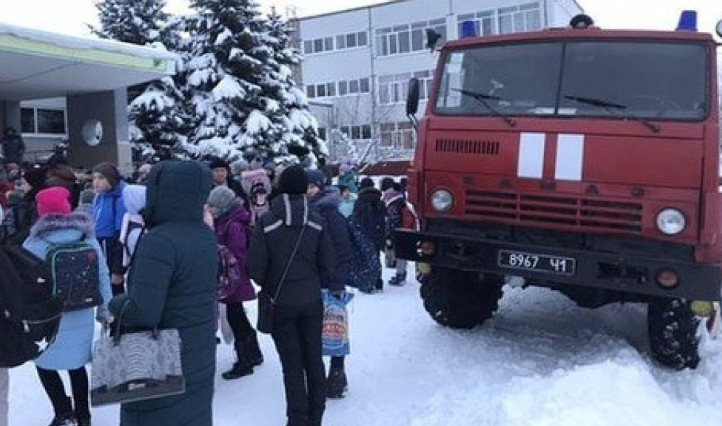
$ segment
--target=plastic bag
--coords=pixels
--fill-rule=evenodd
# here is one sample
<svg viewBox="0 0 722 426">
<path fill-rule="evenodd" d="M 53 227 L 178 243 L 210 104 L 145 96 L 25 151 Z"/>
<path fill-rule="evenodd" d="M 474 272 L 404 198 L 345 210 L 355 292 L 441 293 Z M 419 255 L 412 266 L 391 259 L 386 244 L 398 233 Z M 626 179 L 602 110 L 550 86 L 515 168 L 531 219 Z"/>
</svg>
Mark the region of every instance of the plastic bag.
<svg viewBox="0 0 722 426">
<path fill-rule="evenodd" d="M 347 305 L 355 296 L 351 293 L 344 291 L 340 298 L 333 296 L 329 290 L 323 290 L 324 311 L 322 340 L 323 342 L 323 356 L 346 356 L 350 354 L 348 315 Z"/>
</svg>

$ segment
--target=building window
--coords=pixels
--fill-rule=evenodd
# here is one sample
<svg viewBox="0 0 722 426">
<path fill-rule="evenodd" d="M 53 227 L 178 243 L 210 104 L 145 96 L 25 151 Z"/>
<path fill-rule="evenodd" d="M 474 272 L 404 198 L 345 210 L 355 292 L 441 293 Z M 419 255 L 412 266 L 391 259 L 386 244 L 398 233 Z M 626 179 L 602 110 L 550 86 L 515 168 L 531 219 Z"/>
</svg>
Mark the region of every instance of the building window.
<svg viewBox="0 0 722 426">
<path fill-rule="evenodd" d="M 366 46 L 368 43 L 368 35 L 366 31 L 361 32 L 357 33 L 357 38 L 358 46 Z"/>
<path fill-rule="evenodd" d="M 305 40 L 307 41 L 304 41 L 304 53 L 307 54 L 312 54 L 313 52 L 313 41 L 309 40 Z"/>
<path fill-rule="evenodd" d="M 378 83 L 379 93 L 379 104 L 384 105 L 402 103 L 406 101 L 408 90 L 408 82 L 412 76 L 411 72 L 399 74 L 379 77 Z M 430 80 L 430 75 L 428 77 Z"/>
<path fill-rule="evenodd" d="M 35 122 L 36 122 L 35 115 L 35 108 L 21 108 L 21 133 L 36 133 Z"/>
<path fill-rule="evenodd" d="M 349 93 L 354 94 L 360 93 L 359 92 L 359 81 L 357 80 L 353 80 L 349 81 Z"/>
<path fill-rule="evenodd" d="M 65 115 L 65 111 L 63 110 L 37 109 L 37 123 L 38 133 L 45 134 L 66 134 Z"/>
<path fill-rule="evenodd" d="M 360 92 L 363 93 L 369 93 L 370 91 L 370 82 L 369 78 L 363 78 L 359 80 L 360 88 Z"/>
<path fill-rule="evenodd" d="M 344 35 L 340 35 L 336 36 L 336 45 L 337 49 L 345 49 L 346 47 L 346 40 Z"/>
<path fill-rule="evenodd" d="M 380 131 L 381 137 L 380 145 L 384 147 L 392 147 L 393 143 L 394 133 L 396 129 L 395 123 L 381 123 L 380 127 Z"/>
<path fill-rule="evenodd" d="M 385 56 L 412 52 L 423 51 L 427 43 L 426 30 L 431 28 L 442 36 L 442 42 L 447 39 L 446 23 L 444 19 L 436 19 L 438 20 L 414 22 L 410 25 L 400 25 L 389 28 L 383 28 L 376 31 L 378 44 L 377 53 L 378 56 Z"/>
<path fill-rule="evenodd" d="M 310 85 L 306 87 L 307 93 L 307 97 L 310 98 L 315 98 L 316 96 L 315 86 L 311 85 Z"/>
<path fill-rule="evenodd" d="M 461 37 L 464 22 L 470 21 L 474 23 L 475 31 L 477 35 L 484 36 L 495 34 L 494 22 L 495 20 L 495 11 L 484 11 L 473 14 L 460 15 L 457 17 L 458 23 L 458 33 Z"/>
<path fill-rule="evenodd" d="M 336 96 L 336 84 L 334 83 L 328 83 L 327 82 L 326 87 L 327 96 L 331 97 Z"/>
<path fill-rule="evenodd" d="M 530 3 L 519 6 L 500 8 L 498 12 L 499 33 L 506 34 L 516 32 L 521 32 L 536 31 L 541 29 L 541 9 L 539 3 Z"/>
<path fill-rule="evenodd" d="M 326 128 L 322 127 L 319 127 L 318 130 L 318 137 L 325 140 L 327 136 L 327 132 Z"/>
<path fill-rule="evenodd" d="M 371 126 L 369 125 L 365 125 L 361 126 L 361 139 L 366 139 L 370 140 L 372 137 Z"/>
<path fill-rule="evenodd" d="M 66 121 L 66 111 L 61 109 L 25 108 L 21 108 L 21 127 L 22 133 L 57 135 L 63 135 L 67 134 Z"/>
<path fill-rule="evenodd" d="M 338 84 L 338 88 L 339 96 L 344 96 L 348 94 L 348 82 L 346 81 L 340 81 Z"/>
<path fill-rule="evenodd" d="M 314 40 L 314 53 L 324 52 L 324 44 L 323 39 L 318 39 Z"/>
</svg>

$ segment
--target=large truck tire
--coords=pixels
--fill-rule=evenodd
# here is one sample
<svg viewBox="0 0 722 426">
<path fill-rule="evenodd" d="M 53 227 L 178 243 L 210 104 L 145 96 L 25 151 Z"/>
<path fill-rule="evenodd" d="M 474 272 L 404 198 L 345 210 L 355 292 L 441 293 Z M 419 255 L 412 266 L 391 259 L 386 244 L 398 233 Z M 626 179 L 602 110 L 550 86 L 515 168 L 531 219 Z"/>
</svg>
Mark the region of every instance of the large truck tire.
<svg viewBox="0 0 722 426">
<path fill-rule="evenodd" d="M 459 329 L 470 329 L 492 317 L 494 312 L 498 309 L 498 301 L 502 297 L 503 277 L 499 276 L 485 275 L 482 280 L 478 273 L 461 271 L 437 267 L 433 267 L 431 273 L 421 278 L 421 287 L 420 292 L 426 310 L 437 323 L 447 327 Z"/>
<path fill-rule="evenodd" d="M 679 299 L 660 299 L 648 303 L 648 327 L 650 346 L 653 357 L 663 365 L 679 370 L 686 368 L 696 368 L 700 360 L 698 352 L 698 343 L 697 332 L 700 320 L 691 310 L 688 303 Z"/>
</svg>

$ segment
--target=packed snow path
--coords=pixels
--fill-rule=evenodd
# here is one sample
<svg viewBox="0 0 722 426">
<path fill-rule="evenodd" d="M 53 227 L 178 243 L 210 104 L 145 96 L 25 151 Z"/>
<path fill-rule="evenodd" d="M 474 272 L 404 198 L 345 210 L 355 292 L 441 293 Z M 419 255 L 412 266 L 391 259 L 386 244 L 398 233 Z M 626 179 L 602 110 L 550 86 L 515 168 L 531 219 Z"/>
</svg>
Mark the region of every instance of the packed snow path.
<svg viewBox="0 0 722 426">
<path fill-rule="evenodd" d="M 654 364 L 647 354 L 645 308 L 633 305 L 613 305 L 596 311 L 580 309 L 561 295 L 545 289 L 507 289 L 495 319 L 472 331 L 455 331 L 438 326 L 425 313 L 418 295 L 418 283 L 409 283 L 403 288 L 388 288 L 381 294 L 371 296 L 359 294 L 351 305 L 352 355 L 347 361 L 350 391 L 346 399 L 328 402 L 324 426 L 391 426 L 574 425 L 722 426 L 722 340 L 703 343 L 703 361 L 696 371 L 672 372 Z M 285 424 L 283 387 L 279 362 L 270 338 L 262 335 L 261 342 L 266 361 L 252 376 L 229 382 L 221 379 L 219 374 L 235 360 L 230 345 L 219 346 L 217 382 L 214 404 L 215 426 L 281 426 Z M 49 423 L 52 409 L 39 383 L 32 363 L 11 372 L 11 426 L 35 426 Z M 93 410 L 94 426 L 118 425 L 118 407 Z M 248 309 L 255 319 L 255 304 Z"/>
</svg>

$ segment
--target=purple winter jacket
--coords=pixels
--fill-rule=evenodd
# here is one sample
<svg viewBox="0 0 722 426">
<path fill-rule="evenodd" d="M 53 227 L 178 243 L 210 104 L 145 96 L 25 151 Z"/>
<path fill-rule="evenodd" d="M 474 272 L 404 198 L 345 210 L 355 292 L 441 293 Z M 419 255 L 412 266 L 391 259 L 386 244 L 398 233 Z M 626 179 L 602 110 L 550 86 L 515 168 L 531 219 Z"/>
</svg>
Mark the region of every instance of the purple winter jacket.
<svg viewBox="0 0 722 426">
<path fill-rule="evenodd" d="M 224 244 L 236 258 L 241 266 L 242 281 L 241 285 L 224 303 L 239 303 L 252 300 L 256 297 L 255 290 L 252 285 L 247 273 L 248 253 L 248 245 L 250 242 L 250 214 L 246 208 L 242 206 L 238 206 L 217 219 L 215 226 L 215 233 L 219 244 Z"/>
</svg>

